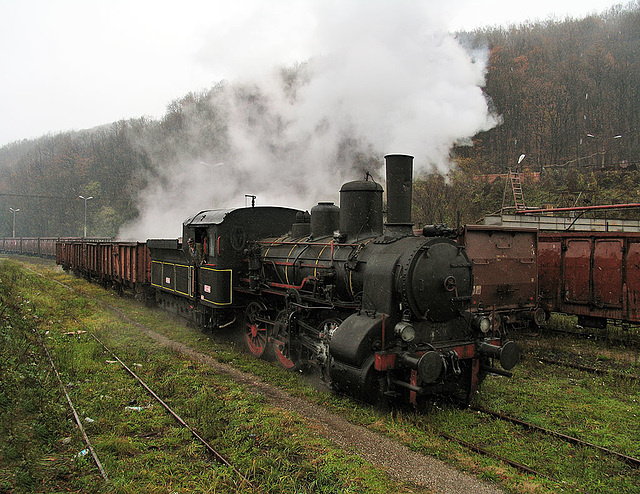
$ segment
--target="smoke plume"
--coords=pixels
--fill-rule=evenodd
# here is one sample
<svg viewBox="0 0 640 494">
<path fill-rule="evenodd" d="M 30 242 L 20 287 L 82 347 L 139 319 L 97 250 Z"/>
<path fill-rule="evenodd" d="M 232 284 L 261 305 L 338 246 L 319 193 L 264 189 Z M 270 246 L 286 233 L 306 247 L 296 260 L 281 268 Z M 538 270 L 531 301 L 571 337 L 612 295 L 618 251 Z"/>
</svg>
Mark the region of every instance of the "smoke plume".
<svg viewBox="0 0 640 494">
<path fill-rule="evenodd" d="M 308 210 L 320 200 L 338 201 L 338 192 L 342 182 L 363 178 L 366 170 L 380 181 L 383 154 L 402 153 L 415 155 L 416 172 L 436 168 L 446 171 L 451 145 L 468 142 L 473 135 L 495 125 L 498 119 L 489 112 L 483 90 L 487 51 L 472 52 L 444 30 L 439 13 L 428 12 L 424 3 L 411 1 L 317 2 L 314 10 L 305 10 L 305 30 L 286 25 L 280 27 L 280 37 L 290 30 L 304 37 L 296 48 L 298 60 L 278 58 L 284 51 L 274 48 L 272 61 L 264 51 L 278 34 L 272 25 L 265 32 L 273 38 L 260 39 L 259 15 L 248 18 L 243 28 L 254 35 L 244 38 L 239 31 L 212 34 L 201 56 L 202 62 L 230 66 L 234 79 L 220 84 L 207 94 L 209 108 L 215 109 L 213 117 L 190 120 L 194 135 L 218 130 L 220 139 L 194 157 L 193 151 L 177 153 L 174 161 L 159 169 L 139 198 L 139 219 L 121 231 L 122 238 L 179 237 L 183 219 L 201 210 L 245 206 L 245 194 L 257 195 L 257 205 L 284 205 Z M 291 56 L 291 46 L 283 57 Z M 250 63 L 252 54 L 259 57 Z"/>
</svg>

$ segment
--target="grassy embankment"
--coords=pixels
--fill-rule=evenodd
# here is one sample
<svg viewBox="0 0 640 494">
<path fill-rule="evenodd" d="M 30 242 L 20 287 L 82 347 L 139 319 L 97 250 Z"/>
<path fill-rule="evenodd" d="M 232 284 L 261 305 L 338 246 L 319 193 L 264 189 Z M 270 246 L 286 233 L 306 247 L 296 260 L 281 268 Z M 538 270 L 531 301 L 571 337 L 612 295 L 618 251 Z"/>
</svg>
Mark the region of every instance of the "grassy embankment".
<svg viewBox="0 0 640 494">
<path fill-rule="evenodd" d="M 45 279 L 10 262 L 0 261 L 1 332 L 0 365 L 3 386 L 0 392 L 0 492 L 52 492 L 69 490 L 84 492 L 251 492 L 230 469 L 219 464 L 124 372 L 89 334 L 93 333 L 108 345 L 191 425 L 264 492 L 421 492 L 389 478 L 386 474 L 318 437 L 299 416 L 273 407 L 232 380 L 159 345 L 117 315 L 79 293 L 103 300 L 123 311 L 131 319 L 226 363 L 260 376 L 297 395 L 319 403 L 359 424 L 393 437 L 415 449 L 437 457 L 516 492 L 640 492 L 638 471 L 607 457 L 523 432 L 514 426 L 451 407 L 436 406 L 427 414 L 417 415 L 407 410 L 381 415 L 354 401 L 317 390 L 298 377 L 264 361 L 252 359 L 232 346 L 188 328 L 161 313 L 59 272 L 46 272 Z M 640 456 L 640 390 L 637 383 L 545 366 L 528 357 L 515 371 L 514 379 L 488 378 L 476 400 L 485 407 L 513 414 L 544 427 L 565 432 L 636 457 Z M 86 447 L 34 332 L 43 336 L 111 482 L 105 484 L 89 455 L 76 457 Z M 551 479 L 524 475 L 494 459 L 479 456 L 438 436 L 438 430 L 466 439 L 543 472 Z M 558 341 L 557 346 L 578 352 L 600 351 L 586 344 Z M 638 373 L 637 359 L 626 359 L 631 372 Z M 48 278 L 73 286 L 79 292 L 69 291 Z M 88 331 L 77 335 L 64 334 L 74 331 Z M 139 412 L 125 407 L 143 407 Z"/>
</svg>

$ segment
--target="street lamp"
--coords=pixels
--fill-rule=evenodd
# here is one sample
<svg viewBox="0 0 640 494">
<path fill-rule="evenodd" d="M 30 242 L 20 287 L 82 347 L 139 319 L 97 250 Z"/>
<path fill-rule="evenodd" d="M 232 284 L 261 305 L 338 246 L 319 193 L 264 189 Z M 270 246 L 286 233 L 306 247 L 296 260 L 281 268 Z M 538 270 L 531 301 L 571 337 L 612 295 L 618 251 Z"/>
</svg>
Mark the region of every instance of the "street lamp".
<svg viewBox="0 0 640 494">
<path fill-rule="evenodd" d="M 602 136 L 595 135 L 591 133 L 587 133 L 586 136 L 593 139 L 599 139 L 601 144 L 602 150 L 600 153 L 602 156 L 602 161 L 601 165 L 603 169 L 605 165 L 606 143 L 606 138 Z M 621 134 L 613 136 L 609 139 L 614 140 L 621 139 L 623 136 Z"/>
<path fill-rule="evenodd" d="M 622 138 L 622 135 L 615 135 L 617 136 L 613 136 L 612 139 L 618 139 Z M 587 137 L 593 138 L 596 138 L 596 136 L 590 133 L 589 134 L 588 132 Z"/>
<path fill-rule="evenodd" d="M 20 209 L 14 209 L 10 207 L 9 209 L 13 214 L 13 233 L 12 235 L 14 239 L 15 237 L 15 231 L 16 213 L 20 211 Z"/>
<path fill-rule="evenodd" d="M 84 233 L 83 237 L 87 237 L 87 202 L 95 197 L 91 196 L 90 196 L 86 198 L 80 194 L 79 198 L 84 200 Z"/>
</svg>

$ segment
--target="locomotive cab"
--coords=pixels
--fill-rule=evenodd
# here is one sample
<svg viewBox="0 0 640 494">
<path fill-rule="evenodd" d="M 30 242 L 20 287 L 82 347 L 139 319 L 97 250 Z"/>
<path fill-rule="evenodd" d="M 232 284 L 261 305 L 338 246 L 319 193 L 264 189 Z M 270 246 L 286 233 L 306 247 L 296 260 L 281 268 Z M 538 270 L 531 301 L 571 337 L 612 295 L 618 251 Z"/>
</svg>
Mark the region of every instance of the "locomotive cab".
<svg viewBox="0 0 640 494">
<path fill-rule="evenodd" d="M 283 235 L 290 231 L 299 211 L 291 208 L 263 206 L 202 211 L 184 220 L 182 242 L 178 239 L 166 240 L 148 240 L 152 260 L 151 269 L 152 284 L 159 289 L 159 300 L 164 307 L 181 314 L 190 312 L 192 321 L 204 328 L 211 329 L 227 325 L 235 319 L 235 310 L 243 308 L 248 303 L 239 289 L 247 275 L 246 261 L 246 250 L 255 239 L 271 235 Z M 188 241 L 193 240 L 192 246 Z"/>
</svg>

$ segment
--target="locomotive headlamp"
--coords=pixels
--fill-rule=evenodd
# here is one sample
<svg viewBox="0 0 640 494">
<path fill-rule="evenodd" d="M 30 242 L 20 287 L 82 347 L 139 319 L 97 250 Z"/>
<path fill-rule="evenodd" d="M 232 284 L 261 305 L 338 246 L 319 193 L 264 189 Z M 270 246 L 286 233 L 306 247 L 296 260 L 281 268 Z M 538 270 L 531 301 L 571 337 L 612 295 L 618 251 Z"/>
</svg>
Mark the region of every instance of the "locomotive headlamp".
<svg viewBox="0 0 640 494">
<path fill-rule="evenodd" d="M 416 330 L 412 325 L 405 321 L 400 321 L 402 322 L 397 323 L 394 329 L 395 332 L 403 341 L 408 343 L 414 340 L 416 336 Z"/>
<path fill-rule="evenodd" d="M 476 323 L 478 327 L 482 333 L 486 333 L 490 330 L 492 325 L 491 320 L 487 317 L 481 316 L 476 319 Z"/>
<path fill-rule="evenodd" d="M 463 315 L 471 327 L 484 333 L 488 333 L 492 326 L 492 322 L 491 318 L 486 316 L 474 314 L 469 311 L 465 311 Z"/>
</svg>

